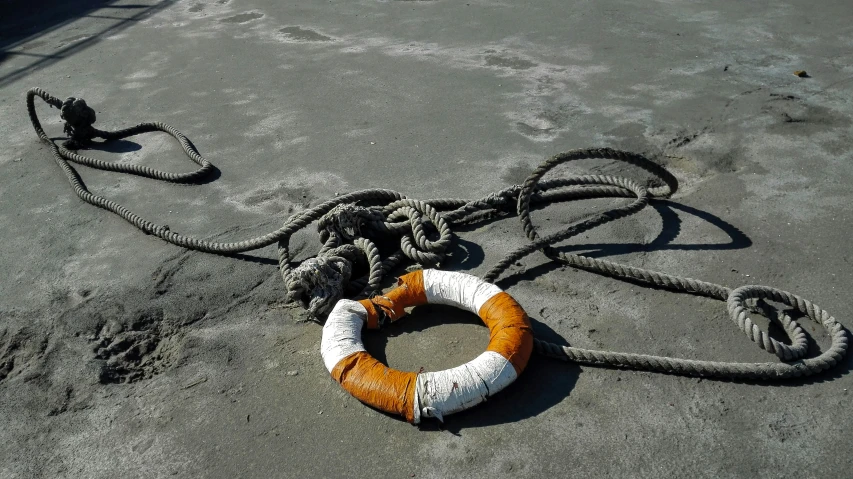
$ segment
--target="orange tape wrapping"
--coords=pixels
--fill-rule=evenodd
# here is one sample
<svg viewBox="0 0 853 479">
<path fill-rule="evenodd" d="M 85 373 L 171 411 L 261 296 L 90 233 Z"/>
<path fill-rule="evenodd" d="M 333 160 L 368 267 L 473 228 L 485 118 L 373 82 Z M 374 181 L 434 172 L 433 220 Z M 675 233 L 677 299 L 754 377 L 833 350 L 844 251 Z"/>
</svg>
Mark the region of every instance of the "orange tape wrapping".
<svg viewBox="0 0 853 479">
<path fill-rule="evenodd" d="M 506 292 L 501 292 L 488 300 L 479 310 L 479 315 L 490 330 L 490 340 L 487 350 L 499 353 L 510 361 L 518 374 L 522 372 L 527 364 L 533 349 L 533 337 L 532 328 L 526 313 L 518 303 Z"/>
<path fill-rule="evenodd" d="M 376 408 L 389 413 L 403 415 L 409 423 L 414 422 L 414 404 L 417 373 L 411 372 L 402 372 L 388 367 L 381 363 L 366 352 L 362 351 L 351 354 L 336 364 L 331 373 L 332 377 L 357 399 Z"/>
<path fill-rule="evenodd" d="M 368 329 L 379 329 L 380 308 L 390 316 L 392 322 L 397 320 L 406 315 L 404 308 L 426 304 L 427 300 L 424 288 L 423 273 L 420 269 L 402 276 L 398 280 L 398 287 L 383 295 L 359 301 L 366 309 L 368 313 L 367 325 Z"/>
<path fill-rule="evenodd" d="M 414 422 L 414 407 L 417 373 L 399 371 L 386 366 L 362 350 L 352 354 L 339 361 L 331 372 L 332 377 L 357 399 L 385 412 L 402 415 L 410 422 Z M 490 340 L 487 350 L 500 354 L 512 364 L 517 374 L 521 373 L 528 363 L 533 347 L 533 335 L 528 316 L 519 304 L 506 292 L 501 292 L 489 299 L 479 310 L 479 315 L 490 330 Z M 399 277 L 398 286 L 385 295 L 359 301 L 368 311 L 367 328 L 378 329 L 380 313 L 387 314 L 393 322 L 406 315 L 405 308 L 427 303 L 422 270 Z"/>
</svg>

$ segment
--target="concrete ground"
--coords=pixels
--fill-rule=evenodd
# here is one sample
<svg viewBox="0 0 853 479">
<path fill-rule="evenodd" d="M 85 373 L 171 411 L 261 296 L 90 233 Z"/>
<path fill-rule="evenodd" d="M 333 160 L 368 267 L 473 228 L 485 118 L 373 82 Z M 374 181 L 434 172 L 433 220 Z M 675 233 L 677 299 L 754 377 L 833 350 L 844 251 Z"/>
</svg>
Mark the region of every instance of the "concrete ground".
<svg viewBox="0 0 853 479">
<path fill-rule="evenodd" d="M 715 381 L 565 364 L 537 357 L 514 385 L 488 402 L 437 425 L 414 426 L 361 405 L 330 378 L 319 356 L 320 328 L 285 303 L 272 248 L 238 259 L 185 251 L 141 233 L 118 218 L 78 200 L 28 123 L 23 92 L 37 85 L 59 97 L 83 97 L 96 109 L 101 129 L 159 120 L 183 130 L 222 173 L 207 185 L 180 186 L 79 168 L 89 187 L 178 232 L 233 241 L 270 231 L 299 209 L 349 190 L 386 186 L 413 197 L 478 197 L 521 180 L 545 157 L 567 149 L 605 145 L 644 153 L 667 166 L 682 182 L 676 197 L 571 241 L 562 248 L 727 285 L 768 284 L 810 298 L 851 328 L 853 157 L 853 31 L 849 1 L 534 1 L 468 0 L 404 1 L 144 0 L 59 2 L 0 1 L 0 242 L 0 468 L 0 477 L 419 477 L 850 477 L 850 360 L 815 380 L 770 384 Z M 499 283 L 518 299 L 536 323 L 537 333 L 583 347 L 730 361 L 772 361 L 730 322 L 723 304 L 555 267 L 539 254 L 528 257 Z M 484 348 L 489 336 L 474 316 L 427 306 L 390 330 L 366 337 L 371 352 L 399 369 L 443 369 L 471 360 Z M 516 218 L 464 230 L 446 268 L 481 274 L 525 240 Z M 150 134 L 100 147 L 94 156 L 179 171 L 193 168 L 168 135 Z M 543 231 L 555 231 L 577 216 L 621 201 L 599 200 L 548 208 L 534 214 Z M 604 171 L 645 179 L 642 171 L 591 161 L 572 166 L 571 172 Z M 317 252 L 319 240 L 310 230 L 294 238 L 303 259 Z M 49 135 L 62 137 L 58 111 L 38 106 Z"/>
</svg>

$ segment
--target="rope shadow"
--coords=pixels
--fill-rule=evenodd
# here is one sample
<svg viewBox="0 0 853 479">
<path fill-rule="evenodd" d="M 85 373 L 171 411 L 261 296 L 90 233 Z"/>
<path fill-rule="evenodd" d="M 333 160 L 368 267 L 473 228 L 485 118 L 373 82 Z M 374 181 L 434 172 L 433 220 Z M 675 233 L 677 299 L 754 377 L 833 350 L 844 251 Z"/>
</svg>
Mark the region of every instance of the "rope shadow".
<svg viewBox="0 0 853 479">
<path fill-rule="evenodd" d="M 662 221 L 661 231 L 655 239 L 646 244 L 637 243 L 568 245 L 558 248 L 561 252 L 572 252 L 595 258 L 641 252 L 664 251 L 702 251 L 744 249 L 749 247 L 753 244 L 750 238 L 735 226 L 708 212 L 667 200 L 655 200 L 649 204 L 660 216 Z M 704 221 L 716 227 L 729 237 L 729 241 L 725 243 L 671 244 L 679 235 L 681 231 L 682 219 L 674 210 L 679 210 Z"/>
<path fill-rule="evenodd" d="M 442 265 L 443 269 L 447 269 L 456 271 L 473 269 L 482 264 L 485 258 L 485 253 L 481 246 L 476 243 L 466 240 L 456 236 L 452 245 L 447 251 L 447 257 Z"/>
<path fill-rule="evenodd" d="M 593 258 L 601 258 L 640 252 L 667 251 L 691 251 L 743 249 L 752 246 L 752 241 L 748 236 L 735 226 L 708 212 L 667 200 L 655 200 L 649 204 L 661 216 L 662 226 L 660 233 L 650 243 L 598 243 L 561 246 L 554 248 L 561 252 L 579 254 Z M 675 210 L 679 210 L 703 220 L 718 228 L 729 237 L 729 242 L 723 243 L 671 244 L 680 235 L 682 220 Z M 530 281 L 540 276 L 567 266 L 555 261 L 550 261 L 541 265 L 520 271 L 509 272 L 496 283 L 504 289 L 508 289 L 524 281 Z M 624 282 L 635 283 L 631 279 L 613 278 Z M 655 289 L 664 289 L 643 283 L 637 283 Z"/>
<path fill-rule="evenodd" d="M 97 141 L 93 141 L 88 145 L 87 149 L 96 151 L 100 151 L 108 153 L 128 153 L 141 150 L 142 146 L 135 142 L 127 140 L 121 139 L 119 140 Z"/>
<path fill-rule="evenodd" d="M 141 150 L 142 146 L 135 142 L 124 139 L 108 139 L 106 140 L 91 140 L 84 147 L 74 151 L 78 153 L 86 151 L 98 151 L 108 153 L 127 153 Z M 222 175 L 221 169 L 212 164 L 210 164 L 206 175 L 193 180 L 177 182 L 170 182 L 170 184 L 180 186 L 198 186 L 216 182 Z M 52 137 L 49 139 L 55 143 L 59 143 L 70 138 L 64 137 Z M 200 154 L 202 153 L 190 141 L 189 143 L 193 149 Z M 85 166 L 91 168 L 91 166 L 81 164 L 68 160 L 78 166 Z M 86 185 L 81 176 L 81 182 Z"/>
</svg>

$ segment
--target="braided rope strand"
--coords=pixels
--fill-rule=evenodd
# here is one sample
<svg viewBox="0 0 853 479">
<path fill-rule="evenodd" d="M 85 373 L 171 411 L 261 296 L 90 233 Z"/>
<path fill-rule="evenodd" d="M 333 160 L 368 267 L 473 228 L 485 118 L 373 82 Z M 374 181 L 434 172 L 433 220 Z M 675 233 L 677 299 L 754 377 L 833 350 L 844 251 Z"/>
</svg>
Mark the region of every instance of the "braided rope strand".
<svg viewBox="0 0 853 479">
<path fill-rule="evenodd" d="M 115 131 L 94 129 L 95 116 L 82 99 L 72 98 L 63 101 L 38 88 L 31 88 L 26 95 L 27 111 L 36 134 L 48 147 L 79 199 L 115 214 L 142 231 L 177 246 L 197 251 L 226 255 L 250 251 L 277 244 L 279 270 L 291 300 L 301 299 L 313 318 L 319 321 L 332 305 L 346 294 L 366 297 L 379 292 L 382 280 L 407 258 L 422 265 L 439 265 L 453 241 L 452 226 L 468 225 L 516 214 L 530 242 L 499 261 L 483 278 L 492 283 L 513 263 L 539 250 L 554 261 L 583 270 L 644 285 L 725 301 L 730 318 L 745 335 L 762 349 L 778 357 L 782 362 L 746 363 L 709 361 L 584 349 L 535 340 L 535 351 L 545 356 L 589 365 L 625 368 L 691 376 L 764 380 L 783 379 L 817 374 L 838 364 L 848 350 L 848 332 L 826 311 L 815 304 L 792 293 L 766 286 L 746 285 L 733 290 L 725 286 L 580 255 L 560 252 L 553 245 L 609 222 L 635 214 L 654 200 L 668 198 L 677 190 L 678 182 L 669 171 L 640 155 L 608 148 L 578 149 L 555 155 L 536 168 L 522 185 L 514 185 L 477 200 L 451 199 L 415 200 L 388 189 L 370 189 L 344 194 L 290 216 L 279 229 L 251 239 L 228 243 L 207 241 L 173 232 L 169 227 L 149 222 L 118 203 L 90 192 L 71 163 L 96 169 L 129 174 L 173 183 L 194 183 L 208 178 L 216 169 L 179 130 L 158 121 Z M 155 131 L 165 132 L 177 140 L 187 157 L 200 168 L 187 173 L 170 173 L 139 165 L 107 162 L 76 153 L 94 137 L 109 141 Z M 830 347 L 814 358 L 807 358 L 808 340 L 805 330 L 785 313 L 775 319 L 789 337 L 790 345 L 772 338 L 752 321 L 749 301 L 765 299 L 783 303 L 823 327 L 831 339 Z M 628 198 L 630 202 L 591 216 L 549 236 L 541 237 L 533 224 L 531 211 L 554 203 L 592 198 Z M 551 170 L 562 164 L 585 159 L 615 160 L 641 168 L 656 178 L 648 187 L 630 179 L 606 175 L 586 175 L 542 180 Z M 291 266 L 290 237 L 317 221 L 322 246 L 318 255 L 295 268 Z M 61 112 L 71 139 L 62 146 L 55 144 L 42 128 L 34 105 L 36 96 Z M 400 248 L 383 257 L 376 240 L 396 238 Z M 365 270 L 362 276 L 352 277 L 359 268 Z"/>
</svg>

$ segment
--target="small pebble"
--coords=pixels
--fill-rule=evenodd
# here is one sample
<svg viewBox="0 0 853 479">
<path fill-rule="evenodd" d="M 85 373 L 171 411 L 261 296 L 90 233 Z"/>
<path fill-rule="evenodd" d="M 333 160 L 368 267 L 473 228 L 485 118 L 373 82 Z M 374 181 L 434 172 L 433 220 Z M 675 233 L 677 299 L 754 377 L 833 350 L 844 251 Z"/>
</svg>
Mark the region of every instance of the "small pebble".
<svg viewBox="0 0 853 479">
<path fill-rule="evenodd" d="M 285 374 L 288 376 L 296 376 L 300 373 L 296 370 L 291 370 L 293 371 L 289 371 Z"/>
</svg>

